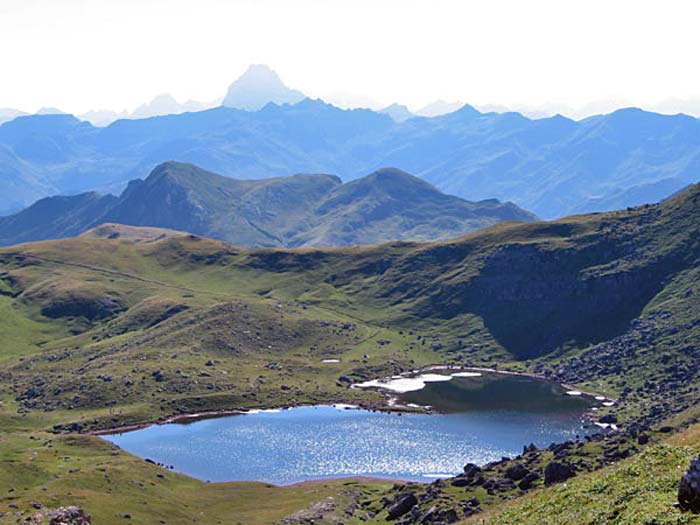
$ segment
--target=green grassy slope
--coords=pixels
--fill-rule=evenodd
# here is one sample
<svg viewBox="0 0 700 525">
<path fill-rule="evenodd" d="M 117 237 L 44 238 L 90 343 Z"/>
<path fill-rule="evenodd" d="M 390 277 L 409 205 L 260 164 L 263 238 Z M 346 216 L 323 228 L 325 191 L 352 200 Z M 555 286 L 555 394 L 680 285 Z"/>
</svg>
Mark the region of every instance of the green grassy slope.
<svg viewBox="0 0 700 525">
<path fill-rule="evenodd" d="M 547 523 L 554 525 L 583 524 L 648 525 L 675 525 L 700 523 L 700 516 L 682 512 L 675 507 L 678 481 L 687 468 L 691 458 L 700 452 L 700 426 L 695 426 L 666 442 L 653 446 L 636 456 L 602 470 L 581 476 L 566 483 L 537 491 L 493 510 L 464 521 L 464 525 L 486 524 L 495 525 L 523 525 Z"/>
<path fill-rule="evenodd" d="M 320 483 L 307 486 L 279 487 L 261 483 L 205 483 L 165 470 L 128 454 L 94 436 L 77 436 L 55 435 L 37 429 L 62 417 L 58 414 L 15 417 L 6 405 L 0 408 L 0 424 L 4 425 L 0 438 L 0 523 L 15 524 L 34 516 L 39 512 L 32 504 L 39 503 L 50 509 L 69 504 L 83 506 L 97 524 L 129 523 L 147 525 L 163 522 L 176 525 L 196 523 L 213 524 L 268 525 L 330 498 L 339 512 L 357 500 L 378 493 L 387 487 L 387 482 L 361 483 L 350 481 Z"/>
<path fill-rule="evenodd" d="M 637 452 L 636 433 L 642 430 L 658 442 L 660 425 L 683 427 L 695 421 L 700 380 L 696 365 L 699 331 L 700 188 L 694 187 L 668 202 L 620 212 L 574 217 L 551 223 L 501 224 L 453 241 L 426 244 L 400 243 L 338 249 L 248 250 L 191 235 L 139 236 L 132 231 L 125 239 L 93 236 L 15 246 L 0 250 L 0 324 L 3 335 L 0 376 L 3 467 L 20 473 L 28 490 L 19 510 L 29 512 L 26 497 L 53 503 L 83 501 L 109 523 L 118 507 L 138 501 L 132 480 L 121 476 L 113 488 L 101 486 L 83 499 L 67 494 L 71 473 L 61 466 L 62 456 L 87 454 L 86 464 L 102 465 L 106 472 L 85 468 L 78 485 L 92 486 L 112 469 L 144 469 L 144 477 L 158 472 L 122 454 L 113 457 L 97 440 L 48 435 L 52 429 L 81 431 L 160 420 L 175 414 L 237 408 L 340 401 L 373 404 L 383 402 L 379 394 L 351 389 L 339 378 L 368 379 L 435 363 L 497 366 L 535 372 L 602 392 L 621 400 L 612 410 L 629 434 L 582 449 L 581 473 L 616 462 L 622 455 Z M 249 498 L 263 498 L 260 486 L 232 486 L 202 498 L 223 522 Z M 173 491 L 156 493 L 163 505 L 169 502 L 183 513 L 171 522 L 182 523 L 207 511 L 194 501 L 203 484 L 174 476 L 193 495 L 180 500 Z M 346 521 L 366 519 L 370 510 L 383 520 L 382 493 L 352 495 L 339 487 L 312 493 L 307 501 L 332 493 L 356 502 L 367 498 L 366 510 L 349 513 Z M 0 512 L 11 512 L 17 486 L 6 476 L 0 489 Z M 301 509 L 298 489 L 280 490 L 284 511 Z M 449 488 L 441 493 L 441 505 L 456 505 L 467 493 Z M 486 508 L 517 494 L 511 491 L 483 499 Z M 148 524 L 161 515 L 155 505 L 139 511 Z M 36 448 L 50 438 L 66 453 Z M 661 512 L 660 499 L 651 499 L 649 512 Z M 535 467 L 541 469 L 551 452 L 543 452 Z M 559 488 L 537 492 L 544 501 Z M 493 475 L 500 476 L 506 464 L 493 466 Z M 622 501 L 621 516 L 635 508 Z M 660 469 L 670 464 L 659 452 Z M 332 356 L 340 363 L 322 363 Z"/>
</svg>

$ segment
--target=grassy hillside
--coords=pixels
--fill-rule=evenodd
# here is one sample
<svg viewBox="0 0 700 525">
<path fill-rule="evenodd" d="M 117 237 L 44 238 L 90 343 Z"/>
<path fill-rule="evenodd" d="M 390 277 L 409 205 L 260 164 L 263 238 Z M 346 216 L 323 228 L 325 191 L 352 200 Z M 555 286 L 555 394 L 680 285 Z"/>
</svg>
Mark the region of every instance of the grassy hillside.
<svg viewBox="0 0 700 525">
<path fill-rule="evenodd" d="M 23 416 L 12 414 L 12 403 L 0 407 L 0 419 L 3 429 L 0 441 L 0 523 L 15 524 L 40 513 L 37 502 L 49 509 L 68 504 L 82 506 L 93 518 L 93 523 L 106 524 L 129 523 L 145 525 L 163 522 L 176 525 L 196 523 L 211 524 L 269 525 L 297 512 L 301 512 L 319 502 L 331 501 L 339 513 L 359 499 L 378 494 L 387 487 L 387 482 L 361 483 L 350 480 L 292 487 L 278 487 L 261 483 L 205 483 L 163 469 L 128 454 L 94 436 L 56 435 L 39 429 L 66 416 L 57 413 Z"/>
<path fill-rule="evenodd" d="M 380 394 L 348 388 L 348 382 L 369 379 L 434 363 L 491 366 L 534 372 L 616 397 L 619 404 L 603 412 L 617 417 L 622 431 L 588 443 L 572 443 L 560 449 L 536 451 L 483 468 L 487 478 L 497 480 L 517 462 L 540 474 L 553 457 L 572 465 L 584 494 L 598 489 L 610 511 L 586 507 L 570 519 L 598 524 L 619 506 L 620 524 L 637 513 L 688 521 L 668 506 L 672 482 L 689 453 L 660 444 L 673 429 L 683 429 L 697 421 L 700 380 L 696 340 L 700 335 L 700 219 L 700 188 L 694 187 L 664 203 L 613 213 L 579 216 L 550 223 L 501 224 L 452 241 L 425 244 L 399 243 L 338 249 L 248 250 L 197 236 L 130 228 L 76 238 L 14 246 L 0 250 L 0 330 L 4 335 L 0 373 L 3 465 L 22 476 L 0 478 L 0 512 L 32 513 L 31 500 L 47 504 L 77 501 L 110 524 L 123 507 L 144 524 L 160 520 L 167 504 L 178 510 L 168 523 L 227 521 L 252 501 L 266 501 L 264 490 L 275 490 L 284 513 L 247 518 L 246 523 L 268 523 L 309 507 L 329 496 L 343 499 L 342 520 L 347 523 L 385 520 L 387 502 L 403 489 L 381 485 L 316 485 L 307 489 L 268 489 L 259 485 L 219 485 L 212 487 L 168 473 L 159 479 L 158 470 L 88 437 L 61 434 L 161 420 L 182 413 L 339 401 L 378 406 L 384 402 Z M 506 483 L 489 493 L 480 487 L 459 488 L 447 483 L 411 488 L 424 496 L 419 507 L 424 514 L 434 505 L 465 517 L 464 498 L 478 497 L 485 513 L 520 493 Z M 517 505 L 565 507 L 574 498 L 562 487 L 540 489 L 541 477 Z M 638 496 L 627 497 L 622 483 L 637 474 L 646 461 L 662 483 L 648 482 Z M 518 524 L 520 509 L 496 518 Z M 638 440 L 641 434 L 650 438 L 650 446 Z M 141 498 L 136 487 L 154 498 Z"/>
<path fill-rule="evenodd" d="M 691 458 L 697 455 L 700 450 L 700 426 L 695 426 L 663 443 L 651 447 L 639 455 L 602 470 L 573 479 L 564 484 L 537 491 L 498 508 L 464 521 L 464 525 L 488 524 L 493 525 L 523 525 L 547 523 L 554 525 L 577 524 L 602 524 L 631 525 L 644 524 L 667 525 L 700 524 L 700 516 L 681 512 L 675 506 L 679 478 L 687 468 Z"/>
</svg>

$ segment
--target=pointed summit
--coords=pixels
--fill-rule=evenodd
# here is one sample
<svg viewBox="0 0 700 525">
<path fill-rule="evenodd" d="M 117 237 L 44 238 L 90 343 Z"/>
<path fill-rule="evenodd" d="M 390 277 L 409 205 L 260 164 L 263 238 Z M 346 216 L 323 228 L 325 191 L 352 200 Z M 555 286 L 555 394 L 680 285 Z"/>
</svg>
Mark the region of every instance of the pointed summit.
<svg viewBox="0 0 700 525">
<path fill-rule="evenodd" d="M 396 122 L 403 122 L 415 116 L 405 105 L 401 105 L 397 103 L 393 103 L 393 104 L 378 111 L 380 113 L 385 114 L 389 116 Z"/>
<path fill-rule="evenodd" d="M 252 111 L 256 111 L 262 108 L 267 104 L 271 102 L 279 105 L 284 104 L 294 104 L 304 99 L 305 95 L 299 91 L 288 88 L 274 71 L 267 66 L 258 64 L 249 66 L 246 72 L 231 85 L 223 102 L 224 106 Z"/>
</svg>

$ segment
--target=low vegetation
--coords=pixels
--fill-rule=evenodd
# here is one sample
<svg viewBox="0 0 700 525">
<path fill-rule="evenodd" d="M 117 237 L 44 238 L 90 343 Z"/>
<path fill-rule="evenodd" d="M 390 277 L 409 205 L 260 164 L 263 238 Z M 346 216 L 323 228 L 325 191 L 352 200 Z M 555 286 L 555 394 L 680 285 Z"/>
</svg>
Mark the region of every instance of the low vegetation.
<svg viewBox="0 0 700 525">
<path fill-rule="evenodd" d="M 127 513 L 133 523 L 225 523 L 318 522 L 383 522 L 398 499 L 414 494 L 417 515 L 403 520 L 451 521 L 473 515 L 490 523 L 525 523 L 549 515 L 552 522 L 631 523 L 636 515 L 650 523 L 692 523 L 694 518 L 672 507 L 672 484 L 694 450 L 700 381 L 697 369 L 699 326 L 700 188 L 695 187 L 660 205 L 534 224 L 501 224 L 456 240 L 426 244 L 400 243 L 339 249 L 249 250 L 192 235 L 165 234 L 96 235 L 9 247 L 0 252 L 0 331 L 5 336 L 0 354 L 1 445 L 0 512 L 8 522 L 30 516 L 37 505 L 78 504 L 105 523 L 121 522 Z M 182 413 L 342 401 L 380 408 L 385 399 L 377 393 L 348 388 L 351 383 L 436 363 L 497 367 L 537 373 L 618 399 L 618 404 L 599 413 L 623 430 L 545 450 L 525 450 L 520 457 L 481 467 L 482 482 L 468 472 L 455 480 L 413 486 L 348 481 L 279 488 L 256 484 L 204 484 L 149 465 L 87 434 L 93 430 L 154 422 Z M 544 488 L 548 469 L 575 475 L 572 481 Z M 538 475 L 523 489 L 516 469 Z M 583 495 L 600 494 L 600 505 L 584 504 Z M 639 486 L 624 488 L 635 476 Z"/>
</svg>

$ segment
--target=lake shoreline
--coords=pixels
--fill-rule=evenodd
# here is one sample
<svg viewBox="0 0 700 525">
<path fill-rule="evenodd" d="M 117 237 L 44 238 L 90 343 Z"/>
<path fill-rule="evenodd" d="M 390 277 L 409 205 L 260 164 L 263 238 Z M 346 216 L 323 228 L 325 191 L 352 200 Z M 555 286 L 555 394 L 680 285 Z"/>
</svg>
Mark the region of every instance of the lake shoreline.
<svg viewBox="0 0 700 525">
<path fill-rule="evenodd" d="M 427 407 L 412 407 L 396 404 L 396 397 L 391 392 L 381 388 L 369 387 L 385 395 L 384 402 L 371 403 L 349 404 L 342 401 L 334 403 L 299 403 L 270 407 L 263 407 L 228 409 L 179 414 L 175 414 L 159 420 L 90 431 L 82 434 L 98 436 L 118 434 L 139 430 L 153 426 L 196 421 L 200 419 L 249 414 L 254 411 L 277 410 L 284 410 L 301 407 L 322 405 L 331 406 L 340 406 L 347 409 L 357 409 L 393 413 L 423 413 L 428 414 L 437 412 Z M 609 401 L 616 402 L 616 400 L 599 394 L 578 389 L 574 386 L 560 383 L 541 375 L 528 372 L 511 371 L 485 367 L 472 367 L 455 365 L 436 364 L 425 366 L 410 372 L 408 376 L 433 371 L 473 372 L 522 377 L 544 381 L 556 384 L 569 391 L 579 392 L 583 396 L 597 399 L 603 397 Z M 585 413 L 592 419 L 593 415 L 590 410 Z"/>
<path fill-rule="evenodd" d="M 284 484 L 277 484 L 269 483 L 278 487 L 300 487 L 317 485 L 325 483 L 347 483 L 351 482 L 362 483 L 392 483 L 397 484 L 420 483 L 413 481 L 396 478 L 388 478 L 373 476 L 352 475 L 354 476 L 337 477 L 314 479 Z M 223 484 L 227 482 L 219 482 Z"/>
</svg>

